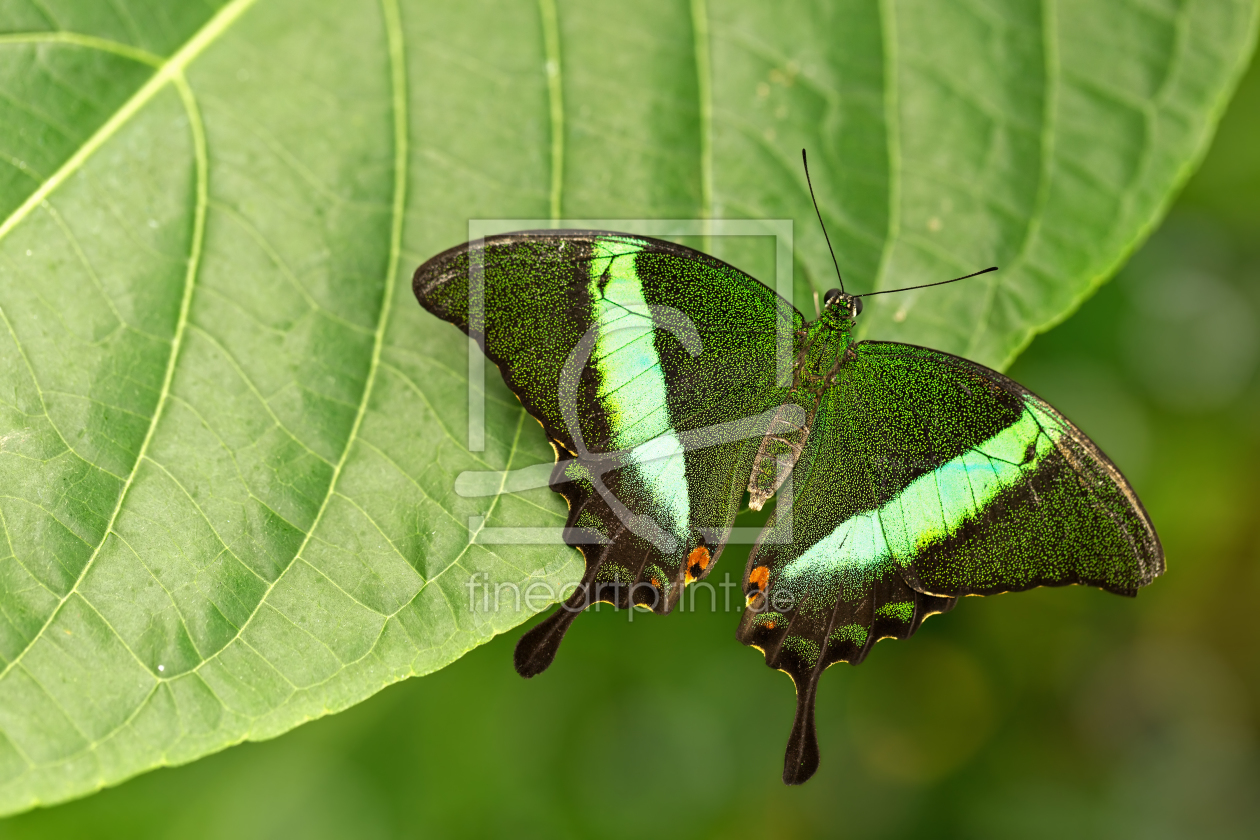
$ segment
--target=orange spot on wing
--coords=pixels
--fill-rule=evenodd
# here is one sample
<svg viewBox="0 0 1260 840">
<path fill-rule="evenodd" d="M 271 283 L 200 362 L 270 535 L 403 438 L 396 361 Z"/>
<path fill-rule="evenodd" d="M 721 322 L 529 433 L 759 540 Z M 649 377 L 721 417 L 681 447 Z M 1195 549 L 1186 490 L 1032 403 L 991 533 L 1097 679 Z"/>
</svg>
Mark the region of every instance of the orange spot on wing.
<svg viewBox="0 0 1260 840">
<path fill-rule="evenodd" d="M 751 606 L 759 595 L 765 592 L 768 583 L 769 573 L 768 567 L 764 566 L 757 566 L 749 573 L 748 580 L 748 584 L 745 588 L 746 602 L 746 606 Z"/>
<path fill-rule="evenodd" d="M 769 579 L 769 569 L 765 566 L 758 566 L 751 571 L 749 575 L 749 583 L 756 586 L 758 590 L 764 592 Z"/>
<path fill-rule="evenodd" d="M 689 553 L 686 563 L 686 567 L 685 580 L 688 584 L 699 578 L 702 573 L 706 570 L 711 561 L 711 556 L 709 550 L 704 546 L 698 546 Z"/>
</svg>

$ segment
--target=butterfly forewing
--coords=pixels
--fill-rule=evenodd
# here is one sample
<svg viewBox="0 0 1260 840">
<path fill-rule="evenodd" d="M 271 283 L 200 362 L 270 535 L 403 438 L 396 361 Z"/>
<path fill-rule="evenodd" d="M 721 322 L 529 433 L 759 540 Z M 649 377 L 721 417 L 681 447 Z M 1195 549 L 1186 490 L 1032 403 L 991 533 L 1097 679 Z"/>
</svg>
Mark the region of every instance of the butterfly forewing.
<svg viewBox="0 0 1260 840">
<path fill-rule="evenodd" d="M 673 243 L 618 234 L 572 231 L 542 231 L 486 238 L 482 247 L 462 246 L 437 256 L 418 269 L 413 286 L 422 305 L 477 338 L 528 412 L 539 420 L 558 451 L 551 486 L 570 503 L 566 541 L 581 548 L 587 561 L 586 588 L 574 594 L 573 605 L 606 599 L 622 606 L 638 603 L 668 612 L 686 581 L 708 574 L 730 531 L 757 446 L 782 390 L 776 380 L 776 338 L 781 330 L 795 332 L 803 322 L 799 313 L 765 286 L 725 263 Z M 547 637 L 545 660 L 523 670 L 544 667 L 575 610 L 564 610 L 537 638 Z M 480 314 L 469 296 L 470 273 L 484 301 Z"/>
</svg>

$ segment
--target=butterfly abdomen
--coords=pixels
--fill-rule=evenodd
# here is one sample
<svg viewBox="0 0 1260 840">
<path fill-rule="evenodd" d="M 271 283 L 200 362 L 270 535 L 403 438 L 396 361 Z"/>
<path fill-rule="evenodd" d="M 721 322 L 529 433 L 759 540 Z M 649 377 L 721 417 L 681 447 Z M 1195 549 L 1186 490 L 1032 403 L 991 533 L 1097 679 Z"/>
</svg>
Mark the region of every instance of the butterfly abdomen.
<svg viewBox="0 0 1260 840">
<path fill-rule="evenodd" d="M 748 484 L 749 505 L 752 510 L 761 510 L 767 500 L 778 491 L 800 458 L 810 433 L 813 419 L 824 391 L 832 385 L 849 348 L 851 320 L 839 318 L 830 310 L 819 319 L 796 333 L 799 348 L 793 366 L 793 386 L 784 405 L 767 430 L 754 461 Z M 799 425 L 791 420 L 799 415 L 798 408 L 805 410 L 805 425 Z"/>
<path fill-rule="evenodd" d="M 779 409 L 761 441 L 751 472 L 747 489 L 750 497 L 749 505 L 752 510 L 761 510 L 765 502 L 778 490 L 792 470 L 802 452 L 809 433 L 809 425 L 818 402 L 806 395 L 807 405 L 786 404 Z M 805 412 L 806 420 L 804 425 L 798 425 L 802 407 Z"/>
</svg>

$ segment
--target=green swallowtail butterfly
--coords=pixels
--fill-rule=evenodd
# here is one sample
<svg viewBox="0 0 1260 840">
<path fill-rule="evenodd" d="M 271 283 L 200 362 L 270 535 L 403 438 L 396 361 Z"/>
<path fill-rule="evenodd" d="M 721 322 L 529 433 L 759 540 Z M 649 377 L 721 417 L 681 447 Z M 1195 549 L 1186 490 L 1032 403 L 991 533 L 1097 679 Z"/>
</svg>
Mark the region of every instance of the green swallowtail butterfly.
<svg viewBox="0 0 1260 840">
<path fill-rule="evenodd" d="M 927 616 L 952 609 L 958 597 L 1082 583 L 1130 596 L 1164 570 L 1163 551 L 1146 513 L 1122 474 L 1085 435 L 1047 403 L 1005 376 L 966 359 L 918 346 L 850 338 L 862 299 L 833 289 L 813 322 L 763 284 L 722 261 L 674 243 L 621 233 L 557 230 L 510 233 L 459 246 L 427 260 L 414 274 L 413 291 L 424 308 L 474 337 L 525 407 L 541 424 L 558 456 L 549 485 L 570 504 L 564 539 L 585 557 L 585 578 L 567 601 L 520 639 L 514 655 L 517 671 L 527 678 L 547 669 L 575 615 L 596 601 L 669 613 L 687 585 L 708 575 L 723 550 L 746 492 L 753 509 L 777 495 L 776 507 L 751 553 L 743 578 L 747 602 L 737 635 L 796 683 L 797 709 L 785 759 L 784 782 L 801 784 L 818 768 L 813 702 L 820 673 L 834 662 L 860 663 L 878 639 L 910 637 Z M 482 305 L 470 312 L 470 268 Z"/>
</svg>

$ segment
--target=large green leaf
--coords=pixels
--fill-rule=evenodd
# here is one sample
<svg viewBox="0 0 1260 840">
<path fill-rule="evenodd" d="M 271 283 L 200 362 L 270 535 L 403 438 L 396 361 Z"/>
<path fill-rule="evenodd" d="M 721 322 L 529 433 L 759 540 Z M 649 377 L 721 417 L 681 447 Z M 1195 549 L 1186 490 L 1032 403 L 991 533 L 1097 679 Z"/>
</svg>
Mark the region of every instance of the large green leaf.
<svg viewBox="0 0 1260 840">
<path fill-rule="evenodd" d="M 485 451 L 467 450 L 466 342 L 415 305 L 407 284 L 417 262 L 465 238 L 469 218 L 791 218 L 797 222 L 797 303 L 832 282 L 797 160 L 800 146 L 811 148 L 820 200 L 852 291 L 938 280 L 997 262 L 1005 270 L 990 280 L 875 300 L 865 319 L 870 334 L 935 345 L 999 366 L 1102 282 L 1145 233 L 1202 152 L 1252 44 L 1257 10 L 1252 0 L 833 2 L 801 7 L 751 2 L 555 3 L 244 0 L 179 4 L 154 0 L 9 0 L 0 14 L 0 339 L 0 812 L 80 795 L 155 766 L 186 761 L 245 739 L 265 738 L 354 703 L 402 677 L 434 671 L 530 613 L 470 611 L 465 584 L 473 572 L 504 582 L 562 584 L 580 571 L 577 553 L 553 546 L 481 545 L 469 525 L 558 525 L 564 506 L 544 490 L 462 499 L 453 488 L 458 473 L 549 462 L 550 450 L 493 373 L 487 382 Z M 769 280 L 773 252 L 757 243 L 714 238 L 712 248 Z"/>
</svg>

